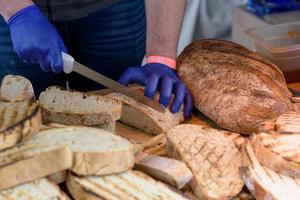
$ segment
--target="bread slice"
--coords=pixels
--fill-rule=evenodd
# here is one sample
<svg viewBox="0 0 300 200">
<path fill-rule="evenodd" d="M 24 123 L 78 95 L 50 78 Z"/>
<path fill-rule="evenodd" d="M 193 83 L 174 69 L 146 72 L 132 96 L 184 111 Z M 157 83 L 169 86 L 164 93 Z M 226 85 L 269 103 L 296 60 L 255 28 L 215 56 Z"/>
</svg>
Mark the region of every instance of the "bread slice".
<svg viewBox="0 0 300 200">
<path fill-rule="evenodd" d="M 137 156 L 135 164 L 135 169 L 139 170 L 153 177 L 179 189 L 181 189 L 189 183 L 193 177 L 193 175 L 190 170 L 186 165 L 186 164 L 177 160 L 169 158 L 158 156 L 148 154 L 144 153 L 141 153 Z"/>
<path fill-rule="evenodd" d="M 32 85 L 30 81 L 24 77 L 16 75 L 8 75 L 3 78 L 0 90 L 0 99 L 4 101 L 17 101 L 34 100 L 35 98 L 34 91 Z"/>
<path fill-rule="evenodd" d="M 169 156 L 181 160 L 186 163 L 191 170 L 194 176 L 193 180 L 191 182 L 191 187 L 196 196 L 201 199 L 225 199 L 236 196 L 242 189 L 243 182 L 240 176 L 239 169 L 241 165 L 241 153 L 233 141 L 225 136 L 223 131 L 196 125 L 185 124 L 177 126 L 169 131 L 167 134 L 167 150 Z"/>
<path fill-rule="evenodd" d="M 69 175 L 67 181 L 67 187 L 69 191 L 75 200 L 82 200 L 86 199 L 91 200 L 159 200 L 157 199 L 166 200 L 188 200 L 178 193 L 174 192 L 162 183 L 153 179 L 141 172 L 137 171 L 128 171 L 128 172 L 115 175 L 102 176 L 98 177 L 94 176 L 84 177 L 80 177 L 70 174 Z"/>
<path fill-rule="evenodd" d="M 276 119 L 275 124 L 275 130 L 280 133 L 287 134 L 297 133 L 298 135 L 300 132 L 300 124 L 299 126 L 300 120 L 300 113 L 296 112 L 288 112 L 281 115 Z"/>
<path fill-rule="evenodd" d="M 255 155 L 254 150 L 250 143 L 247 143 L 244 154 L 246 160 L 248 160 L 248 164 L 244 167 L 241 168 L 242 176 L 246 186 L 255 197 L 258 200 L 298 200 L 300 196 L 300 178 L 294 178 L 284 175 L 279 174 L 268 168 L 261 165 L 257 159 Z"/>
<path fill-rule="evenodd" d="M 42 114 L 44 123 L 60 123 L 70 125 L 96 126 L 100 126 L 109 124 L 114 123 L 121 117 L 122 109 L 121 103 L 117 101 L 103 96 L 83 93 L 81 92 L 65 90 L 59 87 L 51 86 L 46 91 L 41 93 L 39 99 L 40 105 L 42 108 Z"/>
<path fill-rule="evenodd" d="M 55 143 L 49 144 L 45 143 L 43 144 L 21 144 L 13 148 L 0 152 L 0 175 L 1 179 L 0 184 L 0 190 L 15 186 L 19 184 L 34 180 L 71 167 L 73 159 L 72 153 L 68 146 L 64 144 L 59 143 Z"/>
<path fill-rule="evenodd" d="M 28 142 L 32 144 L 35 143 L 53 143 L 62 142 L 68 145 L 72 151 L 74 156 L 73 165 L 70 170 L 79 175 L 102 175 L 123 172 L 132 168 L 135 162 L 134 149 L 131 143 L 125 139 L 121 137 L 104 130 L 88 127 L 68 127 L 66 128 L 58 128 L 42 131 L 36 135 Z"/>
<path fill-rule="evenodd" d="M 167 131 L 171 128 L 179 124 L 184 121 L 183 113 L 182 108 L 177 114 L 172 114 L 168 108 L 165 113 L 161 113 L 133 99 L 122 94 L 116 93 L 106 95 L 109 97 L 121 101 L 123 104 L 122 115 L 120 121 L 126 124 L 134 127 L 154 135 L 157 135 Z M 133 89 L 143 92 L 143 89 L 134 87 Z"/>
<path fill-rule="evenodd" d="M 64 193 L 60 190 L 58 186 L 45 178 L 40 178 L 42 179 L 35 180 L 31 182 L 27 183 L 8 189 L 0 191 L 0 200 L 69 200 L 70 198 Z"/>
<path fill-rule="evenodd" d="M 261 164 L 279 173 L 294 177 L 300 178 L 300 153 L 299 149 L 300 143 L 300 134 L 273 134 L 261 133 L 254 136 L 251 141 L 257 158 Z"/>
<path fill-rule="evenodd" d="M 25 101 L 21 102 L 4 102 L 0 103 L 0 150 L 2 150 L 13 146 L 22 140 L 26 140 L 39 130 L 41 123 L 41 115 L 39 106 L 35 102 L 29 101 Z"/>
<path fill-rule="evenodd" d="M 151 139 L 146 143 L 143 146 L 143 152 L 146 153 L 159 156 L 165 156 L 167 155 L 166 146 L 166 139 L 167 137 L 165 133 L 163 133 L 161 134 L 156 136 Z"/>
</svg>

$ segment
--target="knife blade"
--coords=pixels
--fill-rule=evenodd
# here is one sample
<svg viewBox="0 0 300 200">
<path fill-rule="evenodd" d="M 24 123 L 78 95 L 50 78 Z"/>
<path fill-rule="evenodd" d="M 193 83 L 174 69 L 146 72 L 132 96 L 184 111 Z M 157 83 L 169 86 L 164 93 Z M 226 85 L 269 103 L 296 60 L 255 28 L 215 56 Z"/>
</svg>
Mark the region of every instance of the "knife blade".
<svg viewBox="0 0 300 200">
<path fill-rule="evenodd" d="M 134 90 L 127 87 L 101 74 L 75 61 L 73 57 L 67 54 L 63 53 L 62 52 L 63 57 L 64 67 L 64 72 L 67 73 L 75 72 L 100 84 L 105 86 L 113 90 L 113 91 L 121 93 L 137 101 L 154 109 L 159 112 L 164 113 L 165 109 L 162 105 L 155 101 Z"/>
</svg>

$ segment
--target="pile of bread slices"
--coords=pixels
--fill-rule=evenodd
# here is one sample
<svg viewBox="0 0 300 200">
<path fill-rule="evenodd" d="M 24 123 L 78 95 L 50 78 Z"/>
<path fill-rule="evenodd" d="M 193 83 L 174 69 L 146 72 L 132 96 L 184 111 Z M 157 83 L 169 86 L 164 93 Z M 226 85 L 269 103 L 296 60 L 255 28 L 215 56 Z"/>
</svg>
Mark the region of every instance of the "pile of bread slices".
<svg viewBox="0 0 300 200">
<path fill-rule="evenodd" d="M 264 123 L 259 133 L 247 138 L 236 133 L 190 124 L 184 124 L 182 111 L 177 114 L 172 114 L 168 111 L 162 114 L 127 97 L 117 93 L 103 94 L 77 92 L 56 87 L 51 87 L 41 94 L 37 102 L 30 82 L 23 77 L 8 75 L 2 82 L 0 93 L 0 199 L 38 199 L 46 200 L 50 199 L 101 200 L 123 200 L 138 199 L 142 200 L 221 199 L 233 199 L 237 200 L 264 199 L 293 200 L 299 199 L 300 169 L 299 159 L 300 127 L 297 123 L 300 119 L 300 113 L 285 113 L 275 120 Z M 156 136 L 144 145 L 120 137 L 115 130 L 117 120 Z M 245 185 L 252 194 L 248 194 Z"/>
</svg>

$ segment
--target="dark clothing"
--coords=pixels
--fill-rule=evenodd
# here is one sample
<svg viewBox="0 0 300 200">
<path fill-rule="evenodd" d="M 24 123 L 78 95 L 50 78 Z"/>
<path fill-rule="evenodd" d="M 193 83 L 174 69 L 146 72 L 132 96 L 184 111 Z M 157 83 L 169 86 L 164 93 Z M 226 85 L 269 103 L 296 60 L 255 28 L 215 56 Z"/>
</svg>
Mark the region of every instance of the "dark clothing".
<svg viewBox="0 0 300 200">
<path fill-rule="evenodd" d="M 61 35 L 68 49 L 68 53 L 74 57 L 77 61 L 97 71 L 117 80 L 120 76 L 128 67 L 140 65 L 145 54 L 146 26 L 144 0 L 123 0 L 118 3 L 114 4 L 99 11 L 90 14 L 86 17 L 75 20 L 67 21 L 53 22 L 58 31 Z M 6 74 L 15 74 L 22 75 L 31 80 L 35 89 L 37 94 L 50 85 L 64 85 L 68 80 L 70 88 L 81 90 L 93 90 L 101 88 L 100 85 L 93 82 L 83 77 L 73 73 L 69 75 L 62 74 L 46 73 L 41 70 L 39 66 L 24 62 L 17 57 L 13 50 L 11 42 L 8 28 L 4 20 L 0 17 L 0 82 Z"/>
<path fill-rule="evenodd" d="M 121 0 L 33 0 L 34 3 L 47 15 L 49 19 L 57 21 L 61 21 L 77 19 L 82 17 L 86 17 L 89 14 L 100 10 L 101 9 L 120 1 Z"/>
</svg>

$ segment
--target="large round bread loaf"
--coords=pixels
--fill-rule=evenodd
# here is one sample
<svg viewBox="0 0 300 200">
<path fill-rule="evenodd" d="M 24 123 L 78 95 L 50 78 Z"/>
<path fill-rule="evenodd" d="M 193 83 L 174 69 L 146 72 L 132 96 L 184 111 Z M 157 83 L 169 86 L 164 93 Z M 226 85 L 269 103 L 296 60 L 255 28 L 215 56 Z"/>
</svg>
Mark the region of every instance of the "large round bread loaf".
<svg viewBox="0 0 300 200">
<path fill-rule="evenodd" d="M 239 45 L 231 42 L 219 40 L 200 40 L 193 43 L 186 47 L 179 57 L 178 62 L 178 73 L 181 78 L 193 95 L 196 108 L 214 121 L 221 127 L 229 130 L 247 134 L 257 131 L 262 122 L 276 117 L 282 113 L 293 109 L 290 99 L 292 96 L 287 87 L 282 73 L 275 65 L 257 54 Z"/>
</svg>

